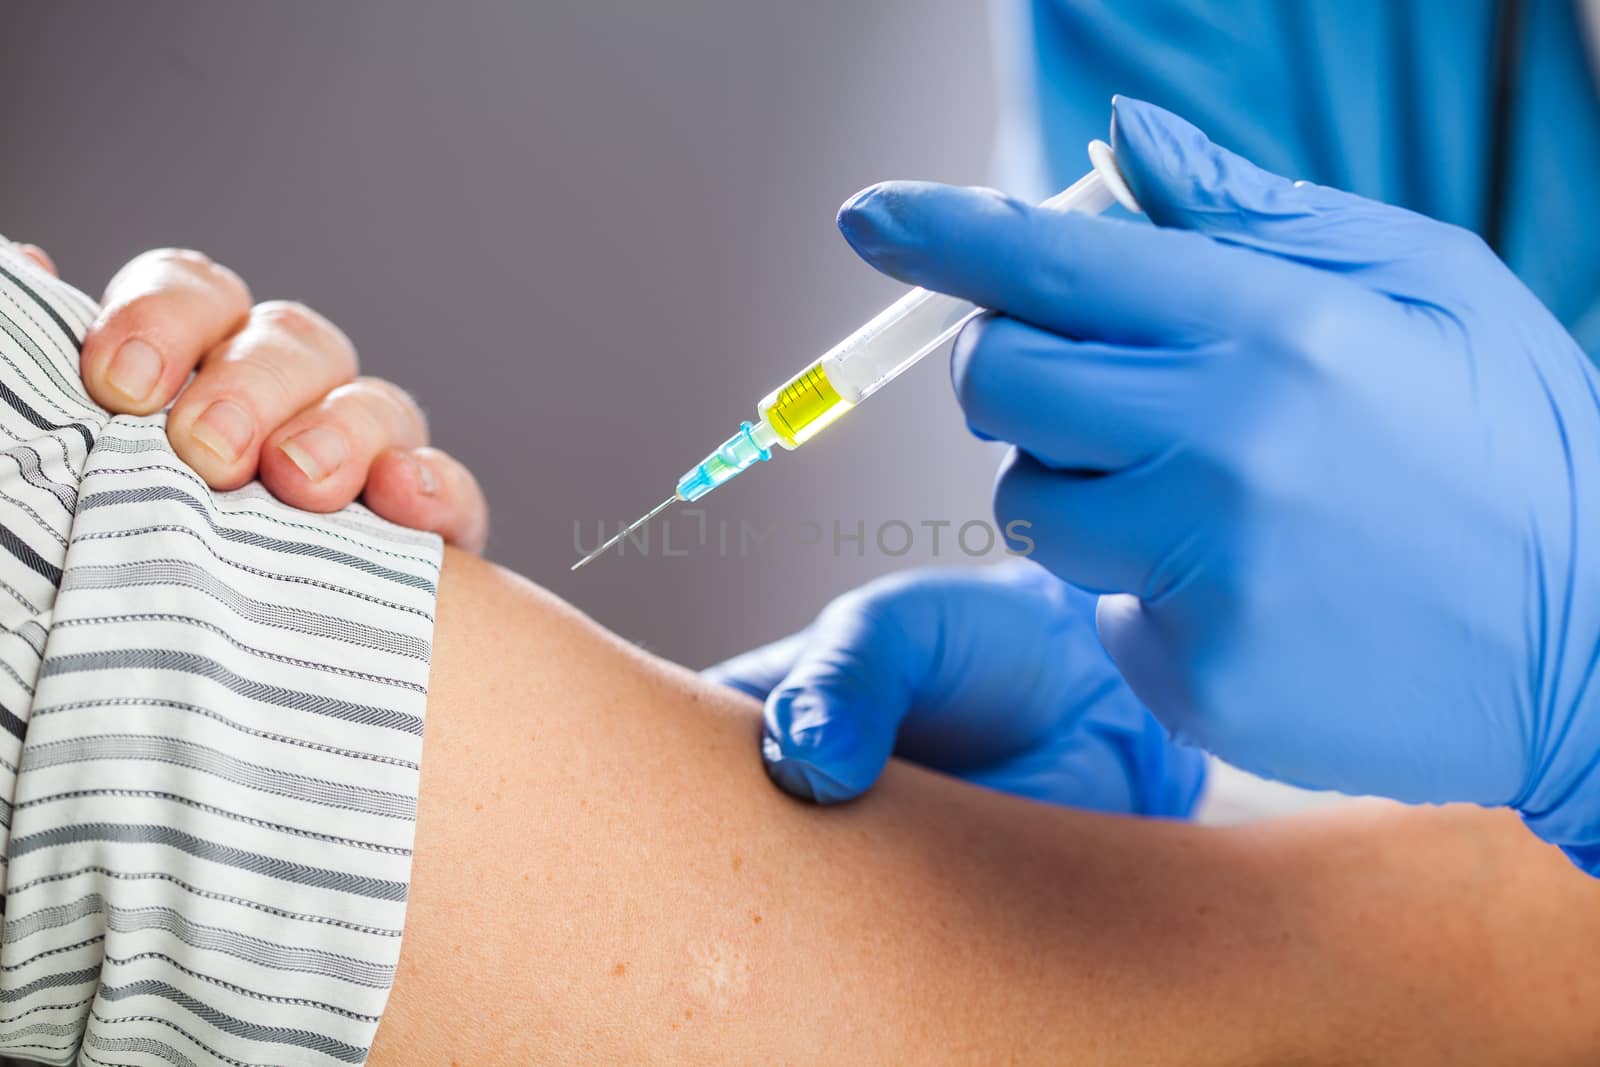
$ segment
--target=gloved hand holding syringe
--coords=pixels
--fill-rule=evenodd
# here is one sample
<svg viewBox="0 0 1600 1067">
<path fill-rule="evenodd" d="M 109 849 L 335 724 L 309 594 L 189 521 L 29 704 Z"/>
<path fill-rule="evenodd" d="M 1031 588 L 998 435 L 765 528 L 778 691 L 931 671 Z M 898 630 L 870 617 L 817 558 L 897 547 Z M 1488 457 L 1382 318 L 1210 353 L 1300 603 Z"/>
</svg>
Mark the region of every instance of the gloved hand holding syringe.
<svg viewBox="0 0 1600 1067">
<path fill-rule="evenodd" d="M 573 565 L 573 571 L 592 561 L 678 501 L 696 501 L 756 463 L 769 459 L 774 444 L 793 451 L 949 340 L 982 308 L 956 297 L 916 287 L 811 364 L 760 400 L 757 423 L 744 422 L 738 431 L 679 479 L 674 493 Z M 1137 213 L 1139 206 L 1119 171 L 1111 147 L 1098 139 L 1089 145 L 1090 172 L 1042 205 L 1057 211 L 1099 215 L 1116 202 Z"/>
</svg>

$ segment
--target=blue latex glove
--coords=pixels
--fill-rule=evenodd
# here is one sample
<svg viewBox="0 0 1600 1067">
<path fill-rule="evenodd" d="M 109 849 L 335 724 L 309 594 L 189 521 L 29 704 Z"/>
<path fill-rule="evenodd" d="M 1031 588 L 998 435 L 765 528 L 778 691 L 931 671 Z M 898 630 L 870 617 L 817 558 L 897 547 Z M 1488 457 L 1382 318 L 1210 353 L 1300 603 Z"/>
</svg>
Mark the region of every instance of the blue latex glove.
<svg viewBox="0 0 1600 1067">
<path fill-rule="evenodd" d="M 1094 597 L 1063 583 L 1035 565 L 1019 562 L 975 571 L 908 572 L 878 580 L 832 602 L 806 631 L 708 670 L 707 676 L 765 701 L 764 757 L 773 780 L 794 795 L 828 804 L 848 800 L 870 788 L 892 754 L 979 784 L 1044 801 L 1109 812 L 1178 816 L 1189 814 L 1204 783 L 1204 756 L 1174 742 L 1122 682 L 1095 635 Z"/>
<path fill-rule="evenodd" d="M 1170 113 L 1125 98 L 1114 106 L 1114 141 L 1122 168 L 1156 227 L 1042 211 L 984 191 L 895 182 L 860 193 L 840 215 L 846 237 L 871 264 L 897 277 L 1001 310 L 965 330 L 954 357 L 955 387 L 973 429 L 1016 445 L 995 489 L 999 521 L 1030 520 L 1038 560 L 1069 581 L 1104 593 L 1098 623 L 1105 645 L 1140 698 L 1175 731 L 1244 768 L 1294 783 L 1417 800 L 1514 805 L 1538 833 L 1600 873 L 1600 374 L 1556 321 L 1474 235 L 1421 216 L 1318 186 L 1296 186 L 1223 150 Z"/>
</svg>

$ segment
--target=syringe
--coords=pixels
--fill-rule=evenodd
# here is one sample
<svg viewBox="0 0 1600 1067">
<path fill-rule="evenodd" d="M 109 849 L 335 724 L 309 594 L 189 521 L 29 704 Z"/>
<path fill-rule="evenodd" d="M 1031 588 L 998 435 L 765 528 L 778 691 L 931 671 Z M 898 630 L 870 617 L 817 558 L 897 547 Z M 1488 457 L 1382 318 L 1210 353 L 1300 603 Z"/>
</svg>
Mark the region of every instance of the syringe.
<svg viewBox="0 0 1600 1067">
<path fill-rule="evenodd" d="M 915 287 L 818 359 L 765 396 L 757 405 L 758 421 L 742 423 L 738 431 L 679 479 L 673 494 L 573 565 L 574 572 L 623 540 L 674 503 L 696 501 L 756 463 L 770 459 L 774 445 L 789 450 L 798 448 L 950 339 L 982 309 L 965 300 Z M 1141 209 L 1118 169 L 1111 147 L 1098 139 L 1087 147 L 1092 170 L 1041 206 L 1056 210 L 1098 215 L 1116 202 L 1137 213 Z"/>
</svg>

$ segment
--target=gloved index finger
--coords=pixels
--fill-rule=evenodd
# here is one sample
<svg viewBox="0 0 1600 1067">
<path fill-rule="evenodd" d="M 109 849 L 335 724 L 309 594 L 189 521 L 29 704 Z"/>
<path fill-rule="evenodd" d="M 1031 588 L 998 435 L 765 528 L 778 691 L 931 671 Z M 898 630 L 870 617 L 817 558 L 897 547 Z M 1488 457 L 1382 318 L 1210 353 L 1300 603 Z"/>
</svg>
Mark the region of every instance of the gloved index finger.
<svg viewBox="0 0 1600 1067">
<path fill-rule="evenodd" d="M 1293 293 L 1318 276 L 1308 268 L 1217 242 L 1203 235 L 1031 206 L 991 190 L 917 182 L 886 182 L 860 192 L 841 209 L 838 225 L 854 249 L 872 266 L 903 281 L 958 296 L 1068 337 L 1139 346 L 1200 344 L 1226 336 L 1255 334 L 1257 326 L 1270 323 Z"/>
<path fill-rule="evenodd" d="M 758 700 L 765 700 L 769 692 L 788 675 L 804 649 L 807 635 L 801 632 L 740 654 L 718 664 L 704 669 L 700 674 L 708 681 L 740 691 Z"/>
</svg>

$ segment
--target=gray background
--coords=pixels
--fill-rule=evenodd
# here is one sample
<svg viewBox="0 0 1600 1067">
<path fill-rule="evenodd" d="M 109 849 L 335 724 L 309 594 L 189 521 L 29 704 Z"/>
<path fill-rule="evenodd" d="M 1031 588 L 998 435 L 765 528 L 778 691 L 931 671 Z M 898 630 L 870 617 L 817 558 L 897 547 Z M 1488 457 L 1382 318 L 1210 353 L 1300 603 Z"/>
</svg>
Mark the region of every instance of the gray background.
<svg viewBox="0 0 1600 1067">
<path fill-rule="evenodd" d="M 565 596 L 623 635 L 696 667 L 804 624 L 830 596 L 873 575 L 915 563 L 963 563 L 945 528 L 936 560 L 928 521 L 987 519 L 994 452 L 966 435 L 947 385 L 947 359 L 932 357 L 854 419 L 708 498 L 706 548 L 692 518 L 670 523 L 675 556 L 607 558 L 572 576 L 575 520 L 585 541 L 664 496 L 682 471 L 750 415 L 755 399 L 899 292 L 855 259 L 832 224 L 837 205 L 857 188 L 889 176 L 978 183 L 988 179 L 994 111 L 987 7 L 976 0 L 773 3 L 697 0 L 559 3 L 8 2 L 0 21 L 0 233 L 46 246 L 68 278 L 96 295 L 119 264 L 146 247 L 198 247 L 241 271 L 259 298 L 301 298 L 339 322 L 360 346 L 365 369 L 410 387 L 429 411 L 435 439 L 478 472 L 494 508 L 490 555 Z M 888 519 L 915 529 L 911 552 L 886 556 L 873 542 Z M 776 522 L 789 543 L 738 546 L 741 521 L 756 531 Z M 866 546 L 832 545 L 835 521 L 847 536 L 864 523 Z M 905 533 L 889 527 L 884 544 L 899 551 Z"/>
</svg>

